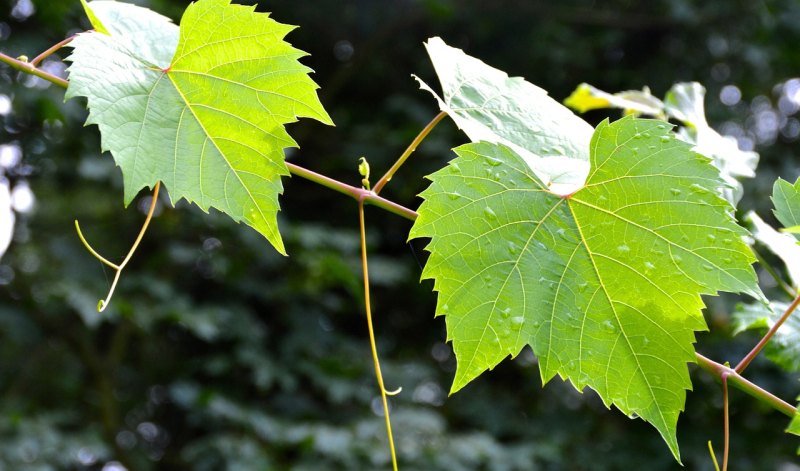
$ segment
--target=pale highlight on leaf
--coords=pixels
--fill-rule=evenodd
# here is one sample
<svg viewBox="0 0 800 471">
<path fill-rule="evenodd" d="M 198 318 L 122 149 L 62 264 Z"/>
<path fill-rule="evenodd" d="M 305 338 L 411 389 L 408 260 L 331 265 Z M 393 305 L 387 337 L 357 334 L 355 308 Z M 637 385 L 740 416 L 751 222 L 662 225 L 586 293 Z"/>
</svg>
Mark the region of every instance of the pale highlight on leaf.
<svg viewBox="0 0 800 471">
<path fill-rule="evenodd" d="M 470 144 L 456 149 L 458 157 L 432 177 L 410 237 L 430 237 L 430 256 L 423 273 L 438 291 L 437 314 L 446 316 L 448 339 L 452 341 L 458 363 L 452 393 L 507 357 L 517 355 L 525 345 L 531 345 L 538 358 L 543 382 L 557 375 L 570 380 L 580 390 L 589 385 L 609 407 L 612 403 L 627 415 L 636 414 L 655 426 L 678 458 L 675 427 L 685 401 L 685 390 L 691 388 L 687 364 L 694 361 L 694 332 L 706 328 L 701 311 L 704 306 L 701 295 L 720 291 L 743 292 L 762 300 L 752 266 L 753 256 L 743 239 L 747 232 L 733 221 L 731 207 L 715 190 L 721 184 L 718 173 L 705 157 L 690 151 L 690 146 L 672 136 L 668 125 L 659 121 L 626 118 L 612 124 L 601 123 L 591 141 L 591 170 L 585 186 L 567 198 L 549 192 L 520 156 L 507 146 L 485 143 Z"/>
<path fill-rule="evenodd" d="M 582 185 L 588 173 L 588 146 L 592 132 L 591 126 L 548 95 L 546 91 L 518 77 L 512 77 L 466 54 L 462 50 L 448 46 L 439 37 L 433 37 L 425 44 L 442 86 L 443 94 L 441 98 L 426 84 L 417 78 L 422 88 L 434 95 L 442 111 L 446 112 L 473 142 L 484 141 L 499 143 L 510 147 L 523 157 L 534 173 L 549 189 L 560 194 L 570 193 Z"/>
<path fill-rule="evenodd" d="M 87 123 L 99 125 L 104 150 L 110 150 L 123 173 L 126 205 L 142 189 L 162 180 L 174 201 L 184 198 L 207 211 L 213 207 L 251 226 L 267 238 L 281 253 L 286 253 L 277 227 L 278 196 L 282 191 L 281 176 L 288 175 L 283 148 L 298 146 L 285 130 L 285 124 L 297 121 L 297 117 L 310 117 L 327 124 L 333 124 L 316 96 L 317 85 L 307 75 L 312 71 L 297 60 L 306 55 L 282 40 L 294 27 L 277 23 L 264 13 L 255 13 L 252 6 L 231 5 L 229 0 L 201 0 L 188 6 L 179 29 L 162 16 L 142 14 L 135 21 L 110 24 L 105 18 L 120 18 L 124 8 L 115 2 L 91 2 L 108 4 L 101 19 L 112 36 L 98 33 L 80 34 L 72 43 L 69 96 L 87 96 L 90 112 Z M 148 32 L 161 31 L 154 42 Z"/>
</svg>

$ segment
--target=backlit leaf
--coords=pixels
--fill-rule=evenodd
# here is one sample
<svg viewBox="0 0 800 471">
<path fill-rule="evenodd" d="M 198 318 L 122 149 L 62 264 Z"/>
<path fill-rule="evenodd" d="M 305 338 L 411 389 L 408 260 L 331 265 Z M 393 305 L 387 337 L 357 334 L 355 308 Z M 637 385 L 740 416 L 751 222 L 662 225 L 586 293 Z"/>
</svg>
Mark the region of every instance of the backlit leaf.
<svg viewBox="0 0 800 471">
<path fill-rule="evenodd" d="M 90 112 L 87 123 L 99 126 L 104 150 L 110 150 L 123 175 L 127 205 L 141 189 L 162 180 L 174 202 L 184 197 L 206 211 L 213 207 L 255 228 L 283 254 L 283 245 L 277 226 L 278 194 L 282 192 L 281 176 L 288 174 L 283 149 L 298 146 L 285 130 L 285 125 L 307 116 L 332 125 L 317 96 L 317 86 L 307 75 L 311 71 L 297 60 L 306 55 L 282 40 L 294 27 L 280 24 L 249 6 L 231 5 L 229 0 L 200 0 L 187 7 L 179 28 L 160 15 L 116 2 L 92 2 L 87 5 L 110 34 L 96 32 L 81 34 L 72 42 L 69 97 L 87 96 Z"/>
<path fill-rule="evenodd" d="M 774 183 L 772 200 L 775 208 L 774 213 L 778 220 L 787 228 L 792 229 L 800 225 L 800 177 L 792 184 L 780 178 Z M 797 232 L 791 230 L 787 232 L 797 235 Z"/>
<path fill-rule="evenodd" d="M 458 363 L 452 393 L 529 344 L 537 356 L 542 378 L 545 382 L 557 375 L 568 379 L 580 390 L 589 385 L 604 401 L 629 415 L 636 414 L 655 426 L 678 458 L 675 426 L 685 401 L 685 390 L 691 388 L 687 364 L 694 361 L 694 331 L 705 330 L 702 295 L 721 291 L 742 292 L 763 300 L 752 267 L 753 256 L 743 239 L 747 232 L 732 220 L 732 208 L 716 190 L 722 184 L 717 171 L 705 157 L 690 151 L 689 145 L 673 137 L 666 122 L 627 117 L 609 125 L 606 121 L 596 128 L 590 145 L 591 171 L 584 186 L 567 197 L 550 192 L 525 160 L 508 146 L 488 143 L 469 144 L 456 149 L 458 157 L 432 176 L 410 237 L 431 237 L 427 250 L 431 253 L 422 277 L 433 279 L 438 296 L 437 314 L 444 316 Z"/>
</svg>

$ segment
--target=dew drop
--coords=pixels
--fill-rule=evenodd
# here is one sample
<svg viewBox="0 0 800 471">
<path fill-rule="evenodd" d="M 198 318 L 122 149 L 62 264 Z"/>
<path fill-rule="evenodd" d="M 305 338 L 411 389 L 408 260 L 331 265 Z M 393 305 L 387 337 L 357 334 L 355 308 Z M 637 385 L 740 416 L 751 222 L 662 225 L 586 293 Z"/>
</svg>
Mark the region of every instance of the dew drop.
<svg viewBox="0 0 800 471">
<path fill-rule="evenodd" d="M 451 167 L 453 173 L 460 173 L 461 171 L 459 165 L 455 162 L 454 161 L 450 163 L 450 167 Z"/>
<path fill-rule="evenodd" d="M 516 317 L 511 318 L 511 326 L 513 330 L 518 331 L 519 331 L 524 323 L 524 317 L 520 316 L 516 316 Z"/>
<path fill-rule="evenodd" d="M 690 186 L 691 191 L 695 193 L 701 194 L 705 194 L 709 191 L 704 187 L 696 183 L 695 183 Z"/>
<path fill-rule="evenodd" d="M 672 194 L 676 196 L 681 194 L 682 192 L 680 189 L 676 188 L 671 188 L 670 191 Z"/>
<path fill-rule="evenodd" d="M 461 194 L 457 192 L 452 192 L 454 193 L 449 193 L 448 196 L 451 200 L 455 200 L 461 197 L 462 196 Z"/>
<path fill-rule="evenodd" d="M 512 308 L 506 308 L 500 311 L 502 317 L 507 319 L 508 318 L 510 317 L 511 309 Z"/>
<path fill-rule="evenodd" d="M 502 162 L 501 160 L 487 156 L 486 159 L 488 163 L 492 166 L 499 166 Z"/>
<path fill-rule="evenodd" d="M 654 264 L 648 261 L 647 261 L 644 263 L 646 270 L 651 271 L 655 269 L 656 268 Z"/>
<path fill-rule="evenodd" d="M 617 246 L 617 250 L 622 253 L 625 253 L 630 252 L 630 247 L 624 244 Z"/>
<path fill-rule="evenodd" d="M 639 150 L 639 148 L 638 147 L 634 147 L 631 149 L 634 155 L 638 154 Z"/>
<path fill-rule="evenodd" d="M 733 239 L 731 238 L 725 238 L 724 240 L 723 238 L 723 243 L 725 243 L 727 245 L 731 245 L 733 243 Z"/>
<path fill-rule="evenodd" d="M 509 242 L 508 245 L 508 249 L 511 256 L 518 254 L 519 248 L 514 242 Z"/>
<path fill-rule="evenodd" d="M 488 206 L 484 208 L 484 212 L 486 216 L 490 219 L 496 219 L 497 217 L 496 213 L 489 207 Z"/>
<path fill-rule="evenodd" d="M 710 242 L 714 242 L 716 240 L 716 236 L 713 234 L 708 234 L 707 236 L 707 240 Z"/>
<path fill-rule="evenodd" d="M 661 142 L 666 143 L 670 141 L 672 139 L 668 136 L 663 136 L 660 138 Z"/>
<path fill-rule="evenodd" d="M 598 202 L 605 202 L 607 201 L 607 197 L 603 195 L 600 195 L 598 198 Z"/>
<path fill-rule="evenodd" d="M 642 338 L 642 346 L 647 346 L 650 342 L 649 340 L 646 336 Z"/>
<path fill-rule="evenodd" d="M 446 314 L 449 310 L 449 306 L 446 304 L 441 307 L 441 313 Z"/>
<path fill-rule="evenodd" d="M 663 129 L 662 130 L 667 128 L 668 127 L 664 124 L 661 124 L 657 125 L 658 130 L 659 129 Z"/>
<path fill-rule="evenodd" d="M 556 232 L 557 235 L 566 240 L 569 240 L 569 237 L 566 232 L 565 229 L 561 228 L 559 228 Z"/>
<path fill-rule="evenodd" d="M 578 288 L 579 292 L 583 292 L 587 289 L 588 285 L 588 283 L 586 282 L 582 282 L 578 284 Z"/>
<path fill-rule="evenodd" d="M 641 133 L 637 133 L 635 134 L 634 134 L 633 138 L 636 139 L 641 139 L 643 137 Z"/>
<path fill-rule="evenodd" d="M 732 263 L 732 258 L 726 258 L 722 261 L 724 261 L 724 263 L 728 264 Z"/>
<path fill-rule="evenodd" d="M 605 320 L 602 324 L 603 329 L 608 332 L 612 333 L 616 331 L 616 327 L 612 322 L 611 320 Z"/>
<path fill-rule="evenodd" d="M 704 270 L 709 272 L 713 270 L 714 268 L 713 266 L 708 264 L 704 264 L 703 267 Z"/>
<path fill-rule="evenodd" d="M 658 147 L 654 145 L 650 145 L 649 144 L 648 149 L 653 150 L 654 150 Z"/>
<path fill-rule="evenodd" d="M 674 255 L 673 258 L 674 262 L 678 265 L 682 264 L 683 260 L 681 256 L 679 255 Z"/>
<path fill-rule="evenodd" d="M 540 327 L 541 323 L 540 321 L 536 320 L 535 319 L 532 324 L 534 328 L 536 328 Z"/>
</svg>

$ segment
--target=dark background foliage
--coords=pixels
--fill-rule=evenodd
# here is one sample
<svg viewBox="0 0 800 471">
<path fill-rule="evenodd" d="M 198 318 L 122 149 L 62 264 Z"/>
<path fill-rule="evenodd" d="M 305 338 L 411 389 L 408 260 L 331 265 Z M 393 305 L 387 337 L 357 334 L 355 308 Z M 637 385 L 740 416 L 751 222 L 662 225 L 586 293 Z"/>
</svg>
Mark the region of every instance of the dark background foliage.
<svg viewBox="0 0 800 471">
<path fill-rule="evenodd" d="M 290 256 L 281 258 L 258 234 L 213 211 L 209 216 L 181 202 L 175 210 L 161 197 L 152 227 L 123 277 L 111 307 L 101 315 L 95 309 L 113 275 L 83 249 L 73 229 L 76 218 L 100 252 L 117 261 L 124 256 L 143 219 L 147 195 L 124 210 L 120 175 L 109 155 L 100 155 L 97 128 L 83 128 L 85 102 L 63 102 L 63 90 L 0 66 L 0 102 L 12 105 L 0 115 L 0 169 L 14 188 L 29 186 L 37 202 L 31 211 L 19 213 L 13 244 L 0 262 L 0 470 L 103 470 L 388 469 L 388 453 L 363 314 L 355 202 L 298 178 L 287 179 L 280 224 Z M 540 1 L 374 0 L 318 1 L 276 0 L 258 4 L 280 22 L 301 25 L 288 40 L 312 55 L 302 61 L 314 69 L 323 102 L 338 126 L 332 129 L 310 121 L 289 126 L 302 148 L 288 153 L 292 162 L 357 185 L 357 158 L 364 155 L 379 176 L 437 111 L 434 103 L 410 76 L 413 72 L 432 84 L 437 83 L 421 42 L 434 34 L 495 66 L 542 86 L 560 101 L 582 80 L 609 91 L 648 87 L 661 96 L 676 81 L 697 80 L 707 86 L 709 122 L 762 154 L 759 178 L 748 182 L 741 209 L 756 209 L 770 221 L 768 193 L 777 174 L 793 180 L 797 176 L 798 102 L 790 100 L 800 65 L 800 3 L 793 1 Z M 581 394 L 557 379 L 542 388 L 533 354 L 527 350 L 450 398 L 447 394 L 455 365 L 442 320 L 433 318 L 435 299 L 429 282 L 418 284 L 423 243 L 405 243 L 410 222 L 369 207 L 367 213 L 377 333 L 388 388 L 404 387 L 391 402 L 400 462 L 404 470 L 673 469 L 678 467 L 654 428 L 606 409 L 592 391 Z M 33 56 L 64 37 L 89 27 L 77 0 L 0 0 L 0 51 Z M 797 441 L 782 432 L 788 420 L 737 392 L 732 392 L 732 450 L 736 469 L 795 469 Z M 691 366 L 695 386 L 679 424 L 679 439 L 687 469 L 712 469 L 706 443 L 710 438 L 722 452 L 721 390 L 708 375 Z M 383 195 L 413 208 L 429 174 L 452 157 L 450 148 L 466 141 L 451 123 L 441 124 L 388 186 Z M 699 335 L 698 350 L 717 360 L 736 362 L 756 340 L 752 335 L 730 340 L 729 312 L 735 297 L 714 301 L 708 313 L 711 333 Z M 797 380 L 760 359 L 747 375 L 788 400 L 798 393 Z M 137 1 L 179 21 L 186 0 Z M 593 123 L 614 113 L 592 112 L 586 116 Z M 55 59 L 45 66 L 57 73 L 64 67 Z"/>
</svg>

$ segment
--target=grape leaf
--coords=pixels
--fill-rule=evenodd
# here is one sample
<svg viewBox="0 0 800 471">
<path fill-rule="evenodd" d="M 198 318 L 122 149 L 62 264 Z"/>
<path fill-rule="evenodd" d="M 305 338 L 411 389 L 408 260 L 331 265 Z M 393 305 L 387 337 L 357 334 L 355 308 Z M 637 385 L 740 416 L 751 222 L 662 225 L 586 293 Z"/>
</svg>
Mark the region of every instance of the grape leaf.
<svg viewBox="0 0 800 471">
<path fill-rule="evenodd" d="M 675 83 L 667 93 L 663 102 L 652 96 L 646 86 L 642 92 L 628 91 L 610 94 L 584 83 L 579 85 L 564 104 L 582 113 L 588 110 L 603 108 L 620 108 L 625 113 L 646 114 L 662 119 L 671 118 L 682 122 L 683 126 L 676 133 L 682 140 L 695 145 L 694 151 L 711 158 L 726 183 L 722 188 L 722 194 L 735 206 L 741 198 L 743 191 L 742 184 L 736 179 L 743 177 L 750 178 L 754 177 L 759 158 L 758 152 L 740 150 L 735 138 L 721 135 L 710 127 L 706 120 L 704 106 L 705 88 L 697 82 Z"/>
<path fill-rule="evenodd" d="M 436 315 L 444 315 L 458 363 L 451 393 L 529 344 L 537 356 L 543 383 L 558 375 L 569 379 L 579 391 L 588 386 L 598 392 L 607 407 L 613 404 L 625 414 L 636 414 L 656 427 L 679 460 L 675 429 L 690 384 L 687 363 L 694 361 L 694 331 L 707 329 L 701 311 L 704 305 L 700 295 L 721 291 L 742 292 L 763 300 L 752 266 L 753 256 L 743 239 L 747 232 L 733 221 L 731 207 L 716 191 L 722 180 L 707 158 L 690 151 L 689 145 L 673 137 L 666 122 L 628 117 L 611 124 L 603 121 L 595 131 L 591 143 L 591 172 L 585 185 L 571 196 L 550 193 L 519 154 L 503 144 L 475 143 L 456 148 L 457 157 L 445 168 L 433 174 L 410 237 L 428 237 L 430 255 L 422 277 L 434 280 L 434 289 L 439 292 Z"/>
<path fill-rule="evenodd" d="M 778 220 L 783 224 L 785 228 L 792 229 L 800 225 L 800 178 L 797 179 L 793 185 L 787 181 L 780 178 L 774 183 L 772 200 L 775 207 L 774 213 Z M 795 231 L 786 231 L 788 232 L 797 235 Z"/>
<path fill-rule="evenodd" d="M 800 317 L 793 313 L 775 333 L 770 342 L 766 344 L 764 351 L 766 357 L 789 372 L 800 372 Z M 739 304 L 733 314 L 734 335 L 747 330 L 754 330 L 764 333 L 775 324 L 789 306 L 789 303 L 773 302 L 768 305 L 759 303 L 749 304 Z"/>
<path fill-rule="evenodd" d="M 473 142 L 484 141 L 506 144 L 525 159 L 537 177 L 553 191 L 560 194 L 570 193 L 584 183 L 589 170 L 588 146 L 592 133 L 591 126 L 562 105 L 548 96 L 546 91 L 518 77 L 512 77 L 466 54 L 462 50 L 448 46 L 439 37 L 433 37 L 425 44 L 443 88 L 443 99 L 417 77 L 422 88 L 433 94 L 440 106 L 470 138 Z"/>
<path fill-rule="evenodd" d="M 92 2 L 87 5 L 109 33 L 93 32 L 81 34 L 73 40 L 68 97 L 87 96 L 90 113 L 87 123 L 99 125 L 103 150 L 110 150 L 123 174 L 126 206 L 140 190 L 162 180 L 174 202 L 183 198 L 207 211 L 214 206 L 238 222 L 243 221 L 265 236 L 279 252 L 286 253 L 277 226 L 278 196 L 282 191 L 281 175 L 288 175 L 283 148 L 298 146 L 285 130 L 285 125 L 305 116 L 332 125 L 316 94 L 317 85 L 307 75 L 312 71 L 297 60 L 306 55 L 282 40 L 294 27 L 278 23 L 262 13 L 255 13 L 252 6 L 231 5 L 229 0 L 200 0 L 187 7 L 179 29 L 162 16 L 137 10 L 133 16 L 125 16 L 134 7 L 116 2 Z"/>
<path fill-rule="evenodd" d="M 642 91 L 630 90 L 611 94 L 598 89 L 586 83 L 582 83 L 564 101 L 565 105 L 581 113 L 591 110 L 609 108 L 613 107 L 622 109 L 624 114 L 632 114 L 636 115 L 643 114 L 652 116 L 662 119 L 666 119 L 663 102 L 652 95 L 648 87 L 644 87 Z"/>
<path fill-rule="evenodd" d="M 795 435 L 800 436 L 800 412 L 797 412 L 791 420 L 789 426 L 785 430 L 786 433 L 794 434 Z M 799 447 L 796 454 L 800 455 L 800 449 Z"/>
<path fill-rule="evenodd" d="M 744 220 L 749 222 L 752 226 L 752 234 L 756 241 L 764 245 L 784 262 L 792 287 L 797 288 L 800 284 L 800 247 L 797 243 L 797 240 L 791 235 L 782 233 L 774 229 L 760 218 L 755 212 L 750 211 L 745 215 Z"/>
</svg>

